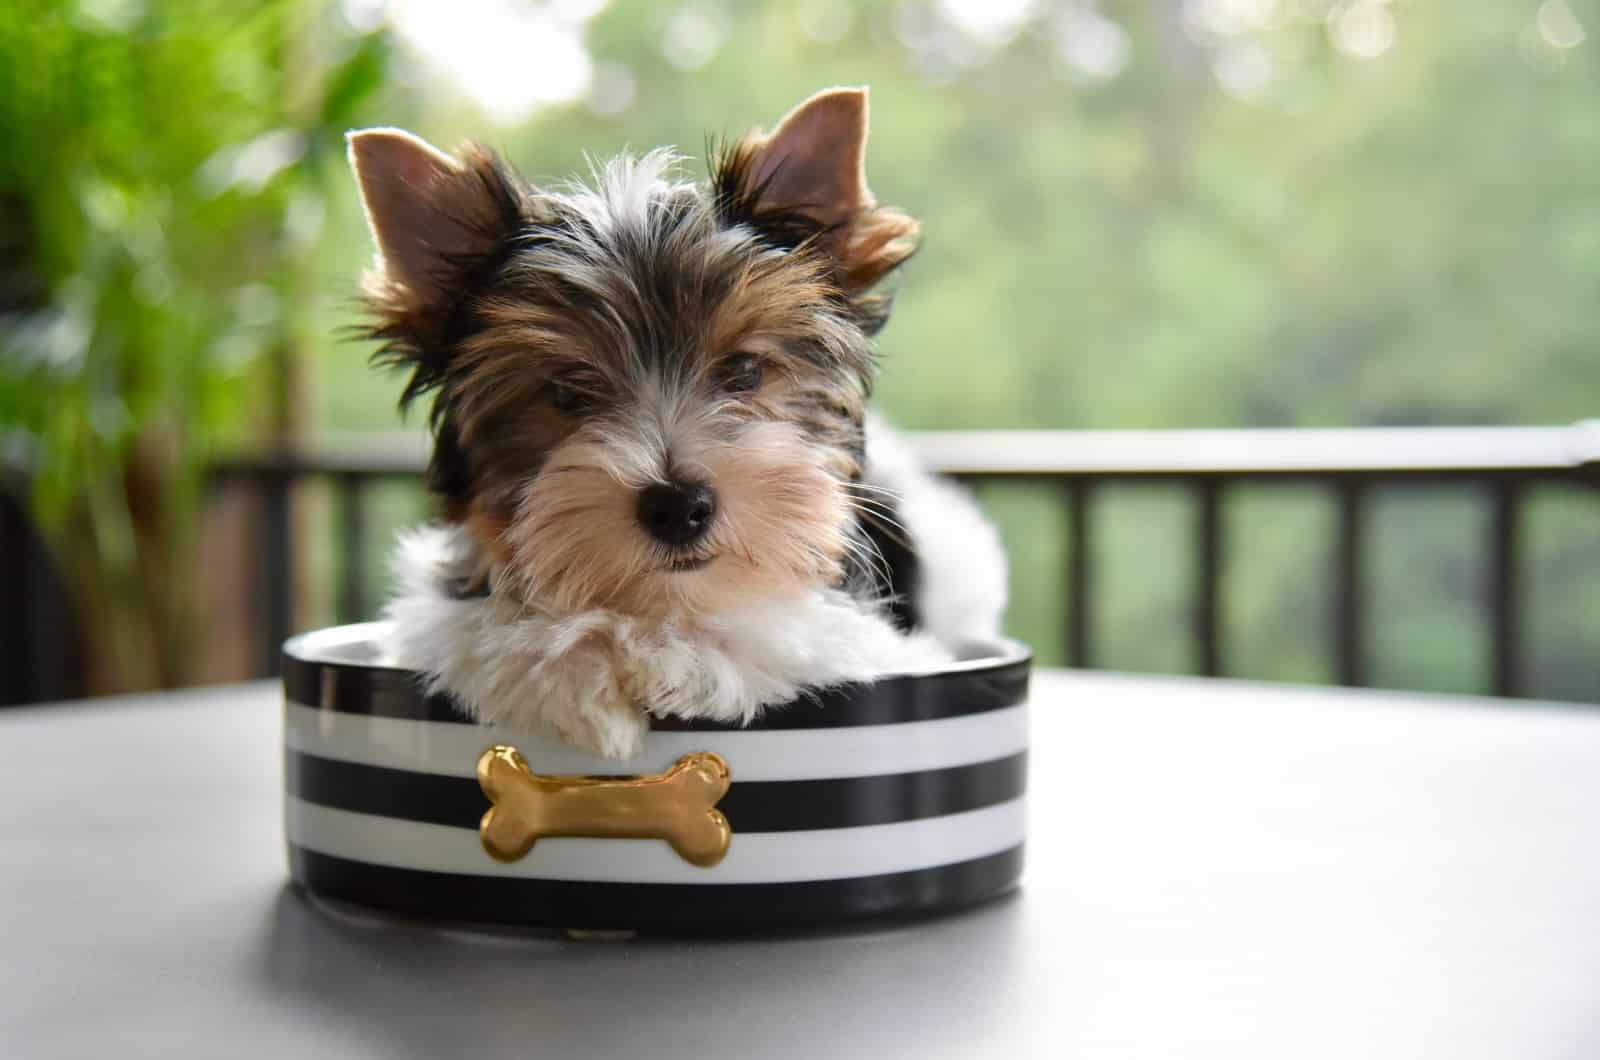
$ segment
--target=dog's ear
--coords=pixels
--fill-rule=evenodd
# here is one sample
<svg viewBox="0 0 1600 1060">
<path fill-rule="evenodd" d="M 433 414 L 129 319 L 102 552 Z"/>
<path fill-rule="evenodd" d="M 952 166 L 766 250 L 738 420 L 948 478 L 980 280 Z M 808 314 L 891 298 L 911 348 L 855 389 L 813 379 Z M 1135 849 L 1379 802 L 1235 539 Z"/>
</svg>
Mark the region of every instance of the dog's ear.
<svg viewBox="0 0 1600 1060">
<path fill-rule="evenodd" d="M 830 227 L 845 223 L 873 202 L 866 180 L 864 162 L 868 128 L 868 100 L 865 88 L 837 88 L 818 93 L 791 110 L 759 144 L 750 177 L 764 205 L 803 213 Z"/>
<path fill-rule="evenodd" d="M 349 157 L 378 253 L 373 274 L 369 278 L 371 293 L 392 313 L 419 313 L 447 307 L 470 272 L 502 245 L 521 223 L 524 191 L 490 151 L 469 146 L 458 160 L 409 133 L 392 127 L 355 131 L 347 135 Z"/>
<path fill-rule="evenodd" d="M 754 205 L 752 223 L 761 228 L 762 218 L 803 218 L 820 227 L 819 243 L 833 257 L 847 292 L 864 291 L 912 254 L 916 246 L 918 222 L 898 210 L 878 206 L 868 186 L 864 166 L 868 127 L 868 96 L 866 88 L 834 88 L 818 93 L 791 110 L 770 134 L 747 137 L 735 151 L 743 164 L 737 167 L 744 197 Z"/>
</svg>

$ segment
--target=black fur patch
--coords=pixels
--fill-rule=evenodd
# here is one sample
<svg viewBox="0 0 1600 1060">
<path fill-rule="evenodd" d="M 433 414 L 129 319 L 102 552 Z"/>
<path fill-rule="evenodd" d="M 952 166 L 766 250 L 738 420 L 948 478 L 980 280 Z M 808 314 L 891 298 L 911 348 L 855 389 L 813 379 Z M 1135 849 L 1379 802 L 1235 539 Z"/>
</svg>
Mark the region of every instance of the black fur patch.
<svg viewBox="0 0 1600 1060">
<path fill-rule="evenodd" d="M 886 601 L 886 610 L 898 629 L 904 632 L 914 631 L 921 623 L 920 613 L 915 603 L 920 586 L 920 562 L 913 545 L 904 532 L 892 524 L 898 520 L 892 507 L 884 517 L 870 511 L 862 511 L 857 520 L 858 528 L 872 557 L 871 563 L 853 553 L 847 581 L 854 586 L 867 585 L 869 595 Z"/>
</svg>

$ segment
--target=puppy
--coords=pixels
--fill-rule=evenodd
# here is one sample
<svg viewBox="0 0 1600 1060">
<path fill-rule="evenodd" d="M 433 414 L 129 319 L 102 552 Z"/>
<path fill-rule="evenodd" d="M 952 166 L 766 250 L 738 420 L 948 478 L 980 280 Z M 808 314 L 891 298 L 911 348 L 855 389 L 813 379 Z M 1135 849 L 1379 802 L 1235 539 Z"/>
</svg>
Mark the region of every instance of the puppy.
<svg viewBox="0 0 1600 1060">
<path fill-rule="evenodd" d="M 863 175 L 868 119 L 865 89 L 830 89 L 803 102 L 766 135 L 753 133 L 714 151 L 705 182 L 680 179 L 681 160 L 667 149 L 605 163 L 588 186 L 534 187 L 478 145 L 451 156 L 398 129 L 352 132 L 348 150 L 378 253 L 365 284 L 384 361 L 410 370 L 401 405 L 429 395 L 434 446 L 427 477 L 443 521 L 403 538 L 395 562 L 398 592 L 387 608 L 392 661 L 418 670 L 480 720 L 546 730 L 597 754 L 623 759 L 638 751 L 651 715 L 743 721 L 816 688 L 941 666 L 968 644 L 995 638 L 1004 603 L 1005 564 L 996 535 L 961 491 L 927 475 L 866 411 L 876 369 L 873 340 L 891 309 L 881 283 L 916 249 L 918 222 L 875 201 Z"/>
</svg>

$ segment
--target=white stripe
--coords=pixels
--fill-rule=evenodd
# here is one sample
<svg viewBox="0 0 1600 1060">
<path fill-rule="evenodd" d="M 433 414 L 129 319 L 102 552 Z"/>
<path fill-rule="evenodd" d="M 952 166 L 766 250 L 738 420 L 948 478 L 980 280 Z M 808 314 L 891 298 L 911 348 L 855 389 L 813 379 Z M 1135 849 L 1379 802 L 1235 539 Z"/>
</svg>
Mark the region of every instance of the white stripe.
<svg viewBox="0 0 1600 1060">
<path fill-rule="evenodd" d="M 483 850 L 476 830 L 369 815 L 320 806 L 288 795 L 285 810 L 286 835 L 291 843 L 322 853 L 373 864 L 455 874 L 567 881 L 602 881 L 636 883 L 765 883 L 847 878 L 922 869 L 974 859 L 1010 849 L 1024 840 L 1025 804 L 1022 798 L 959 814 L 888 824 L 829 830 L 735 834 L 724 862 L 707 869 L 686 864 L 663 840 L 566 838 L 540 839 L 524 859 L 510 864 L 495 861 Z"/>
<path fill-rule="evenodd" d="M 839 778 L 925 771 L 986 761 L 1018 753 L 1027 747 L 1027 704 L 951 718 L 898 724 L 828 729 L 708 732 L 651 732 L 641 755 L 624 763 L 594 757 L 532 733 L 459 723 L 419 721 L 344 713 L 285 703 L 285 741 L 288 748 L 332 759 L 440 775 L 474 777 L 477 759 L 486 748 L 499 742 L 517 746 L 535 772 L 560 775 L 650 774 L 663 771 L 686 753 L 712 750 L 728 761 L 735 781 L 768 781 Z"/>
</svg>

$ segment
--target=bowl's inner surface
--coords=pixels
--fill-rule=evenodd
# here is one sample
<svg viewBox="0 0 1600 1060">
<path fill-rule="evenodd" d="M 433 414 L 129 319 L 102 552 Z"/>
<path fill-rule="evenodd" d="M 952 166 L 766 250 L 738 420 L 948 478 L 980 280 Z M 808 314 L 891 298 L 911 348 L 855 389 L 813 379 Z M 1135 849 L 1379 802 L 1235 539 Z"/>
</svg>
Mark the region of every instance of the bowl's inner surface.
<svg viewBox="0 0 1600 1060">
<path fill-rule="evenodd" d="M 293 638 L 285 648 L 290 655 L 308 662 L 323 662 L 375 668 L 392 668 L 383 661 L 380 646 L 384 623 L 364 623 L 324 629 Z"/>
</svg>

